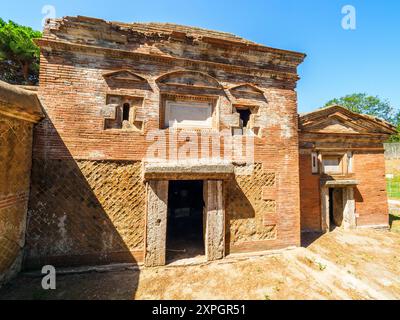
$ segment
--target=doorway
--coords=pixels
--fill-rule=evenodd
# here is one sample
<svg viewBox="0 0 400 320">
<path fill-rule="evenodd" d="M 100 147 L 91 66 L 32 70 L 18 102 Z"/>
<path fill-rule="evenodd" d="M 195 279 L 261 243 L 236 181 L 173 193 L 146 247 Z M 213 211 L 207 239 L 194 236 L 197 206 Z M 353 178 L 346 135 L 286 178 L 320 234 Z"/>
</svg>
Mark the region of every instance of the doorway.
<svg viewBox="0 0 400 320">
<path fill-rule="evenodd" d="M 329 188 L 329 211 L 330 231 L 332 231 L 338 227 L 342 227 L 344 215 L 344 206 L 343 191 L 345 191 L 341 188 Z"/>
<path fill-rule="evenodd" d="M 182 259 L 197 257 L 205 255 L 204 232 L 204 220 L 203 215 L 205 203 L 203 197 L 203 181 L 169 181 L 168 203 L 167 218 L 167 261 L 170 262 Z"/>
</svg>

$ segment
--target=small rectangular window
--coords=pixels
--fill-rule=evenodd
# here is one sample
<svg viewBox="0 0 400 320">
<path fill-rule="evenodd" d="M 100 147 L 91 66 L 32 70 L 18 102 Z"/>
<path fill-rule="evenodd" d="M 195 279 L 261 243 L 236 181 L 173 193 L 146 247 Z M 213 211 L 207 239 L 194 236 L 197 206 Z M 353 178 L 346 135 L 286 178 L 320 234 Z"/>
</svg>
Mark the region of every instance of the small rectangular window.
<svg viewBox="0 0 400 320">
<path fill-rule="evenodd" d="M 235 128 L 234 131 L 234 135 L 246 135 L 251 132 L 250 131 L 249 124 L 252 112 L 251 112 L 250 108 L 240 107 L 241 108 L 236 108 L 236 110 L 239 115 L 240 128 Z"/>
<path fill-rule="evenodd" d="M 353 173 L 353 154 L 352 152 L 348 152 L 347 154 L 347 158 L 348 170 L 347 170 L 349 174 L 352 173 Z"/>
<path fill-rule="evenodd" d="M 241 128 L 247 128 L 248 124 L 250 120 L 251 113 L 250 109 L 246 108 L 242 108 L 244 109 L 237 109 L 238 114 L 239 112 L 240 118 L 240 122 Z"/>
<path fill-rule="evenodd" d="M 129 121 L 130 119 L 130 107 L 129 103 L 125 103 L 123 106 L 123 116 L 122 121 Z"/>
<path fill-rule="evenodd" d="M 318 163 L 318 154 L 315 152 L 314 151 L 311 155 L 312 167 L 312 173 L 315 174 L 319 172 Z"/>
<path fill-rule="evenodd" d="M 112 130 L 119 129 L 137 131 L 141 131 L 143 128 L 143 121 L 139 120 L 137 116 L 138 110 L 142 109 L 143 103 L 143 97 L 138 97 L 119 95 L 107 95 L 106 101 L 106 105 L 102 107 L 101 114 L 104 118 L 104 129 L 107 130 L 114 129 Z"/>
</svg>

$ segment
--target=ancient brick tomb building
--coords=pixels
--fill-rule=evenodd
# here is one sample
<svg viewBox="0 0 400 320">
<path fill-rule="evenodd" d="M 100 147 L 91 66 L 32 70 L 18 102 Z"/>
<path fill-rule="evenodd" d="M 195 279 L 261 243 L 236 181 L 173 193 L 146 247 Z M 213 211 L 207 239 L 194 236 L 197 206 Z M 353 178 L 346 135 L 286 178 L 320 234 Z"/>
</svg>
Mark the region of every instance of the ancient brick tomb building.
<svg viewBox="0 0 400 320">
<path fill-rule="evenodd" d="M 382 141 L 395 130 L 386 123 L 334 109 L 300 117 L 300 132 L 296 97 L 297 68 L 304 58 L 304 54 L 266 47 L 230 34 L 169 24 L 143 23 L 125 24 L 84 17 L 68 17 L 47 22 L 43 39 L 37 41 L 41 49 L 41 63 L 39 95 L 47 118 L 35 127 L 32 176 L 24 264 L 27 269 L 48 265 L 66 266 L 123 262 L 143 262 L 148 266 L 164 265 L 181 254 L 215 260 L 232 253 L 266 250 L 300 245 L 301 230 L 327 231 L 331 215 L 339 225 L 340 213 L 349 227 L 366 224 L 388 225 L 383 204 L 386 194 L 381 170 L 383 166 Z M 378 176 L 371 186 L 369 175 L 326 175 L 323 166 L 359 169 L 362 162 L 372 163 Z M 340 126 L 327 126 L 325 119 L 342 123 L 355 132 L 335 132 Z M 354 204 L 358 192 L 370 200 Z M 343 206 L 333 210 L 333 196 Z M 381 214 L 374 214 L 379 206 Z"/>
<path fill-rule="evenodd" d="M 356 114 L 338 106 L 333 106 L 300 116 L 300 184 L 301 206 L 301 222 L 303 231 L 321 231 L 326 232 L 336 227 L 352 228 L 359 227 L 388 227 L 388 205 L 386 189 L 384 149 L 383 143 L 396 131 L 393 126 L 379 119 L 365 115 Z"/>
<path fill-rule="evenodd" d="M 200 240 L 207 260 L 219 259 L 230 253 L 296 246 L 300 244 L 297 97 L 294 89 L 298 79 L 296 68 L 305 59 L 303 54 L 265 47 L 229 34 L 167 24 L 123 24 L 82 17 L 68 17 L 48 22 L 43 38 L 36 42 L 41 46 L 40 96 L 47 117 L 36 129 L 25 267 L 32 268 L 48 263 L 58 265 L 94 264 L 115 262 L 144 261 L 150 266 L 165 264 L 169 253 L 182 247 L 174 247 L 174 241 L 191 241 L 191 239 L 176 239 L 189 228 Z M 243 146 L 239 157 L 232 156 L 233 147 Z"/>
</svg>

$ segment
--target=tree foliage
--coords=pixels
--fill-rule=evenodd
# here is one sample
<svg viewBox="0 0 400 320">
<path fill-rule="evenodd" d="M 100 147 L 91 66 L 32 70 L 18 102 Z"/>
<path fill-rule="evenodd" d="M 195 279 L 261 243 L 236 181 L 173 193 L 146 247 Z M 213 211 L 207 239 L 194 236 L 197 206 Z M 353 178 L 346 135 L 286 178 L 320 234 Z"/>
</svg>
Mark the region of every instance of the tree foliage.
<svg viewBox="0 0 400 320">
<path fill-rule="evenodd" d="M 1 80 L 16 84 L 34 84 L 38 82 L 39 62 L 39 57 L 40 51 L 33 41 L 33 39 L 41 37 L 41 32 L 35 31 L 31 27 L 22 26 L 12 21 L 6 22 L 0 18 L 0 78 Z"/>
<path fill-rule="evenodd" d="M 340 105 L 344 107 L 353 112 L 374 116 L 382 119 L 387 121 L 391 123 L 395 123 L 396 115 L 394 109 L 388 101 L 383 100 L 376 96 L 369 96 L 364 93 L 357 93 L 334 99 L 327 102 L 325 106 L 336 105 Z"/>
<path fill-rule="evenodd" d="M 325 107 L 333 105 L 340 105 L 353 112 L 374 116 L 387 121 L 391 123 L 396 126 L 400 131 L 400 111 L 396 113 L 394 108 L 389 101 L 380 99 L 378 96 L 370 96 L 364 93 L 358 93 L 349 95 L 339 98 L 333 99 L 329 101 L 325 104 Z M 400 136 L 396 135 L 391 137 L 391 142 L 400 142 Z"/>
<path fill-rule="evenodd" d="M 396 115 L 394 121 L 394 126 L 395 124 L 398 132 L 398 133 L 390 138 L 389 142 L 398 143 L 400 142 L 400 110 Z"/>
</svg>

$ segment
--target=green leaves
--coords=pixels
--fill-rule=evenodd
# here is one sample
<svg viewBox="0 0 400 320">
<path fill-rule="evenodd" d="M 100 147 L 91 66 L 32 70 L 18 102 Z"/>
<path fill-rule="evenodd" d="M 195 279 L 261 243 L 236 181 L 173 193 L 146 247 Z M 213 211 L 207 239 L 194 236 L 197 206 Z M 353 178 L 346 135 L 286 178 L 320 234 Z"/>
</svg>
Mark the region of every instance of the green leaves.
<svg viewBox="0 0 400 320">
<path fill-rule="evenodd" d="M 4 74 L 8 74 L 8 79 L 3 79 L 14 83 L 25 82 L 36 82 L 38 77 L 37 73 L 40 53 L 39 48 L 34 44 L 33 39 L 41 37 L 41 32 L 35 31 L 29 27 L 22 26 L 12 21 L 6 22 L 0 18 L 0 60 L 3 64 L 2 68 L 9 68 Z M 23 80 L 20 79 L 22 75 Z"/>
<path fill-rule="evenodd" d="M 377 117 L 385 120 L 391 123 L 395 123 L 395 119 L 396 117 L 394 109 L 391 105 L 388 100 L 382 100 L 376 96 L 369 96 L 364 93 L 359 93 L 355 94 L 349 95 L 331 100 L 325 104 L 325 107 L 333 105 L 340 105 L 344 107 L 353 112 L 365 114 Z"/>
</svg>

